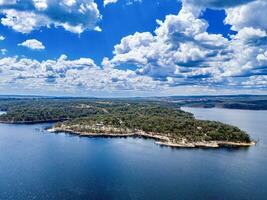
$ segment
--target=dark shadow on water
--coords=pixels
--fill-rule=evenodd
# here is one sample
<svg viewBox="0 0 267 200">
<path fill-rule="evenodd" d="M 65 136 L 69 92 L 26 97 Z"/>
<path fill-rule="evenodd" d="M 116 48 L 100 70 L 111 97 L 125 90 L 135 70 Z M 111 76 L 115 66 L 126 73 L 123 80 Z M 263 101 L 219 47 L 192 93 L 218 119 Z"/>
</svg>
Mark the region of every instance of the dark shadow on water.
<svg viewBox="0 0 267 200">
<path fill-rule="evenodd" d="M 216 152 L 220 151 L 225 152 L 248 152 L 250 147 L 221 147 L 217 148 L 207 147 L 194 147 L 190 148 L 186 147 L 174 147 L 158 145 L 160 148 L 165 149 L 165 148 L 170 149 L 173 151 L 185 150 L 198 151 L 212 151 Z"/>
</svg>

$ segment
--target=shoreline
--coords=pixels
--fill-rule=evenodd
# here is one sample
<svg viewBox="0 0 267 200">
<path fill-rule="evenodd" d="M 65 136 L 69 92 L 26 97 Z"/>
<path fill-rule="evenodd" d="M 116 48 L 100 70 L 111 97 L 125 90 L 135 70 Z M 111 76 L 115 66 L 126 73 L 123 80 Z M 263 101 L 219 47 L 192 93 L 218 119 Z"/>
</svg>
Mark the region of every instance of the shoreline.
<svg viewBox="0 0 267 200">
<path fill-rule="evenodd" d="M 220 141 L 210 141 L 188 142 L 183 142 L 185 141 L 177 142 L 173 143 L 169 137 L 156 134 L 150 134 L 143 131 L 132 133 L 118 134 L 120 133 L 97 133 L 83 132 L 75 131 L 70 129 L 58 128 L 52 128 L 54 127 L 46 129 L 46 130 L 51 133 L 59 133 L 61 132 L 76 135 L 82 137 L 99 137 L 116 138 L 137 137 L 143 138 L 146 139 L 151 139 L 155 140 L 155 144 L 162 146 L 174 148 L 220 148 L 224 147 L 231 148 L 247 148 L 251 146 L 255 146 L 257 142 L 253 141 L 249 143 L 240 142 Z"/>
</svg>

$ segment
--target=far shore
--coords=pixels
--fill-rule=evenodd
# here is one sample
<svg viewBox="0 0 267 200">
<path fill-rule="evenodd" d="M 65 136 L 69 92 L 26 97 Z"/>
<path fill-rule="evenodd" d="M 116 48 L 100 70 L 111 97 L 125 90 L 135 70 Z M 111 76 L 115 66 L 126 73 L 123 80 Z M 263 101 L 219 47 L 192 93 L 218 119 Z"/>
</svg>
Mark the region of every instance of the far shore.
<svg viewBox="0 0 267 200">
<path fill-rule="evenodd" d="M 188 142 L 183 142 L 185 141 L 177 142 L 172 142 L 170 138 L 168 137 L 153 133 L 147 133 L 143 131 L 141 131 L 133 133 L 123 133 L 125 134 L 117 133 L 98 133 L 80 132 L 65 128 L 57 128 L 53 127 L 46 130 L 49 132 L 56 133 L 58 133 L 63 132 L 76 135 L 83 137 L 141 137 L 147 139 L 154 139 L 156 144 L 163 146 L 175 148 L 215 148 L 228 147 L 235 148 L 248 147 L 256 145 L 256 144 L 255 140 L 249 143 L 238 142 L 222 141 L 210 141 Z"/>
</svg>

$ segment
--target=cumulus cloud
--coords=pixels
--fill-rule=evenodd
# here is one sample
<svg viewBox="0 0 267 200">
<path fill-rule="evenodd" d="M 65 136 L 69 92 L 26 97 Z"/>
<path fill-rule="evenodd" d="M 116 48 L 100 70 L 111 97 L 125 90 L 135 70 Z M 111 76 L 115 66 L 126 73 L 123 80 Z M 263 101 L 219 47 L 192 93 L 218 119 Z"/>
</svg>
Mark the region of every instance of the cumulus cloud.
<svg viewBox="0 0 267 200">
<path fill-rule="evenodd" d="M 178 15 L 168 15 L 164 21 L 157 21 L 159 26 L 152 34 L 148 32 L 141 33 L 137 33 L 122 38 L 121 42 L 114 47 L 114 56 L 109 60 L 105 59 L 104 65 L 116 67 L 129 66 L 136 69 L 135 72 L 140 75 L 148 76 L 170 87 L 174 87 L 188 85 L 200 85 L 209 87 L 238 86 L 242 87 L 245 80 L 252 76 L 265 74 L 267 63 L 266 57 L 267 45 L 267 38 L 266 31 L 260 28 L 254 27 L 245 27 L 239 30 L 237 34 L 233 35 L 229 38 L 225 38 L 220 34 L 211 34 L 207 32 L 208 22 L 200 18 L 201 13 L 198 8 L 196 13 L 194 6 L 187 6 L 187 3 L 193 3 L 193 1 L 186 1 L 183 6 Z M 224 5 L 220 5 L 220 1 L 199 1 L 197 5 L 209 6 L 210 7 L 223 8 L 236 6 L 240 7 L 249 1 L 238 1 L 233 4 L 229 1 L 224 1 Z M 249 2 L 246 6 L 255 3 Z"/>
<path fill-rule="evenodd" d="M 123 65 L 133 65 L 137 67 L 137 73 L 152 76 L 155 80 L 159 79 L 168 81 L 176 79 L 182 81 L 186 81 L 186 77 L 197 73 L 198 68 L 205 68 L 210 67 L 210 63 L 215 61 L 219 62 L 224 60 L 224 52 L 229 41 L 220 35 L 210 34 L 206 32 L 208 25 L 206 21 L 197 18 L 189 11 L 182 9 L 178 15 L 171 15 L 167 16 L 164 22 L 157 21 L 161 25 L 155 31 L 155 35 L 148 33 L 135 33 L 134 35 L 128 36 L 122 39 L 120 44 L 116 45 L 114 49 L 114 56 L 110 61 L 114 66 Z"/>
<path fill-rule="evenodd" d="M 0 41 L 6 40 L 5 39 L 5 37 L 1 35 L 0 36 Z"/>
<path fill-rule="evenodd" d="M 42 44 L 43 43 L 35 39 L 30 39 L 23 42 L 18 44 L 18 46 L 22 46 L 33 50 L 41 50 L 45 49 L 45 46 Z"/>
<path fill-rule="evenodd" d="M 267 17 L 266 13 L 267 7 L 267 1 L 263 0 L 258 0 L 238 7 L 232 8 L 227 9 L 226 12 L 227 16 L 225 20 L 225 23 L 232 25 L 232 29 L 238 31 L 242 29 L 242 28 L 249 27 L 257 28 L 265 30 L 267 30 L 267 23 L 266 25 Z"/>
<path fill-rule="evenodd" d="M 134 71 L 128 70 L 122 70 L 111 68 L 105 68 L 96 65 L 92 59 L 88 58 L 82 58 L 75 60 L 69 60 L 65 54 L 54 60 L 47 60 L 40 62 L 32 59 L 12 57 L 8 57 L 0 59 L 0 71 L 1 77 L 0 84 L 0 88 L 9 87 L 14 87 L 19 85 L 21 89 L 35 89 L 65 91 L 73 90 L 86 92 L 91 91 L 125 91 L 129 90 L 134 91 L 148 91 L 160 87 L 160 83 L 147 76 L 139 76 Z"/>
<path fill-rule="evenodd" d="M 93 30 L 97 27 L 97 23 L 101 18 L 97 5 L 93 0 L 61 0 L 57 1 L 51 0 L 28 0 L 24 1 L 1 1 L 0 6 L 0 12 L 4 15 L 1 19 L 1 23 L 6 26 L 10 27 L 16 31 L 23 33 L 29 33 L 42 27 L 49 27 L 52 25 L 57 27 L 60 26 L 69 31 L 76 33 L 81 33 L 88 29 Z"/>
<path fill-rule="evenodd" d="M 240 89 L 253 88 L 266 88 L 267 64 L 267 33 L 264 15 L 265 1 L 259 0 L 219 1 L 215 0 L 205 1 L 184 0 L 182 10 L 176 15 L 167 15 L 164 21 L 157 20 L 158 26 L 153 33 L 147 32 L 137 32 L 121 39 L 120 43 L 114 46 L 113 56 L 109 58 L 104 58 L 101 66 L 96 65 L 91 58 L 83 58 L 75 60 L 69 60 L 64 54 L 56 60 L 48 60 L 41 62 L 31 59 L 11 57 L 0 59 L 0 70 L 1 76 L 0 85 L 18 85 L 31 88 L 52 88 L 69 90 L 76 89 L 87 91 L 97 90 L 102 91 L 169 91 L 170 93 L 187 90 L 195 93 L 200 90 L 205 91 L 218 91 L 218 88 Z M 226 17 L 225 22 L 231 25 L 236 32 L 228 37 L 218 34 L 212 34 L 207 31 L 209 25 L 207 21 L 201 18 L 201 14 L 206 7 L 218 9 L 226 9 Z M 24 27 L 24 32 L 28 32 L 37 27 L 46 26 L 51 22 L 37 21 L 40 16 L 50 20 L 47 16 L 39 14 L 49 10 L 50 1 L 39 1 L 35 2 L 34 11 L 29 12 L 22 9 L 7 9 L 3 12 L 19 12 L 24 15 L 29 14 L 34 16 L 28 18 L 29 21 L 21 20 L 22 16 L 15 20 L 22 21 L 11 26 L 21 31 Z M 67 30 L 74 32 L 80 32 L 84 29 L 84 25 L 72 25 L 69 20 L 59 22 Z M 75 0 L 60 1 L 62 5 L 71 8 L 81 1 Z M 258 21 L 245 10 L 249 8 L 253 10 L 258 17 Z M 22 23 L 30 24 L 28 31 Z M 8 13 L 1 23 L 5 23 Z M 9 22 L 15 21 L 12 17 Z"/>
</svg>

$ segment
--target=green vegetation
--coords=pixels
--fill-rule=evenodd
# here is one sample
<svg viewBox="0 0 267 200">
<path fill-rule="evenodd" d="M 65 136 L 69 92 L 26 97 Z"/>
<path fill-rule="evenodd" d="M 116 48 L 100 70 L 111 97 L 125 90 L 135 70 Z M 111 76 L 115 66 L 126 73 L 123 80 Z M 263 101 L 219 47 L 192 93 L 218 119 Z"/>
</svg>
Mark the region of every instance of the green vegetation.
<svg viewBox="0 0 267 200">
<path fill-rule="evenodd" d="M 169 137 L 174 142 L 178 142 L 185 138 L 187 142 L 206 141 L 214 141 L 247 142 L 251 142 L 249 135 L 242 131 L 236 127 L 217 122 L 209 121 L 197 120 L 190 114 L 174 108 L 157 105 L 143 105 L 137 104 L 135 105 L 122 106 L 116 109 L 111 109 L 108 114 L 99 114 L 88 117 L 80 118 L 67 121 L 56 125 L 58 127 L 71 127 L 72 130 L 79 132 L 99 133 L 103 132 L 103 127 L 107 127 L 109 128 L 108 132 L 122 134 L 126 132 L 132 132 L 139 130 L 154 134 L 153 133 Z M 111 126 L 114 129 L 110 129 Z"/>
<path fill-rule="evenodd" d="M 250 142 L 251 140 L 248 134 L 236 127 L 217 122 L 210 121 L 196 120 L 192 114 L 182 111 L 178 108 L 176 104 L 164 101 L 160 101 L 129 99 L 102 99 L 42 98 L 31 98 L 23 99 L 17 98 L 9 99 L 0 99 L 0 110 L 7 111 L 5 115 L 0 115 L 0 121 L 11 123 L 32 123 L 56 121 L 59 122 L 54 127 L 67 127 L 73 131 L 82 132 L 99 133 L 103 133 L 103 129 L 107 133 L 115 133 L 117 134 L 132 133 L 140 131 L 151 134 L 155 134 L 169 138 L 173 142 L 184 140 L 188 142 L 205 141 L 211 141 Z"/>
<path fill-rule="evenodd" d="M 6 111 L 8 113 L 0 116 L 0 121 L 8 122 L 23 123 L 33 123 L 55 121 L 61 121 L 78 117 L 82 117 L 104 112 L 101 107 L 97 107 L 92 103 L 88 104 L 88 101 L 81 100 L 63 99 L 7 99 L 9 100 L 3 99 L 5 100 L 0 100 L 0 110 Z"/>
</svg>

